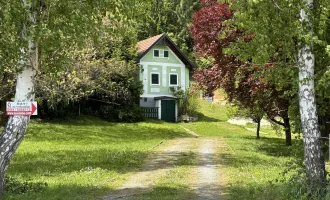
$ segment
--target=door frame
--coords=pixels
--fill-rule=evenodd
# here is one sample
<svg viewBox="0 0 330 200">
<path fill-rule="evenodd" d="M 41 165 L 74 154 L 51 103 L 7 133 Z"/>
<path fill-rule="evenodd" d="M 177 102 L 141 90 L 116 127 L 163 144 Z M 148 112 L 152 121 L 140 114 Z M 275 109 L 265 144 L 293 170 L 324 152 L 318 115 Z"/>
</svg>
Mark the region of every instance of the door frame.
<svg viewBox="0 0 330 200">
<path fill-rule="evenodd" d="M 158 107 L 159 108 L 158 113 L 159 111 L 158 119 L 162 120 L 161 119 L 161 115 L 162 111 L 161 101 L 164 100 L 174 100 L 175 102 L 175 122 L 177 122 L 178 118 L 178 108 L 177 101 L 175 100 L 179 99 L 177 97 L 165 96 L 159 96 L 161 97 L 156 97 L 154 98 L 156 102 L 156 107 Z"/>
</svg>

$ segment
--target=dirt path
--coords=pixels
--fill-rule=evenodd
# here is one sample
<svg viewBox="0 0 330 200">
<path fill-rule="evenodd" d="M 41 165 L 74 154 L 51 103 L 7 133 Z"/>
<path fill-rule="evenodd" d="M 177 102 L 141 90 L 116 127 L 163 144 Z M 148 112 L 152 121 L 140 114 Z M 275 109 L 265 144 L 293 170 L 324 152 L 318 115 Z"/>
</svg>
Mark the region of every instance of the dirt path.
<svg viewBox="0 0 330 200">
<path fill-rule="evenodd" d="M 217 157 L 217 152 L 218 148 L 223 147 L 221 141 L 213 139 L 200 139 L 199 149 L 198 150 L 199 162 L 197 166 L 193 171 L 192 178 L 193 176 L 193 187 L 197 196 L 197 200 L 217 200 L 222 199 L 221 194 L 220 196 L 221 187 L 223 184 L 223 179 L 219 164 L 216 163 Z"/>
<path fill-rule="evenodd" d="M 152 191 L 155 184 L 159 179 L 167 174 L 170 170 L 175 169 L 178 159 L 182 153 L 191 151 L 196 153 L 198 160 L 196 164 L 189 169 L 189 187 L 194 194 L 196 200 L 217 200 L 222 199 L 220 194 L 222 182 L 221 170 L 216 161 L 217 159 L 217 149 L 222 146 L 222 142 L 216 139 L 194 138 L 181 138 L 172 141 L 165 147 L 161 148 L 155 152 L 155 156 L 148 162 L 145 165 L 140 171 L 133 174 L 125 183 L 121 188 L 121 189 L 114 192 L 103 198 L 105 200 L 113 200 L 118 199 L 123 200 L 136 199 L 142 194 Z"/>
<path fill-rule="evenodd" d="M 174 168 L 177 159 L 180 153 L 184 152 L 189 150 L 191 145 L 191 141 L 190 137 L 185 139 L 179 139 L 172 141 L 172 145 L 169 146 L 163 149 L 158 150 L 155 155 L 153 159 L 147 163 L 142 169 L 142 170 L 132 175 L 122 187 L 122 188 L 114 193 L 107 196 L 102 199 L 106 200 L 113 200 L 118 199 L 123 200 L 134 199 L 134 197 L 152 190 L 153 185 L 158 179 L 166 174 L 170 169 Z"/>
</svg>

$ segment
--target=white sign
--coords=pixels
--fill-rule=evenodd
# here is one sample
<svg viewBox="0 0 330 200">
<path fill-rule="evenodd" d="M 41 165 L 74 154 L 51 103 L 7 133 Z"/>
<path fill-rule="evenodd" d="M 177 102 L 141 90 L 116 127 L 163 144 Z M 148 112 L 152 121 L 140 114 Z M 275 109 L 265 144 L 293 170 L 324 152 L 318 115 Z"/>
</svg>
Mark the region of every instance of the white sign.
<svg viewBox="0 0 330 200">
<path fill-rule="evenodd" d="M 7 102 L 6 105 L 6 115 L 11 116 L 24 116 L 37 115 L 37 102 Z"/>
</svg>

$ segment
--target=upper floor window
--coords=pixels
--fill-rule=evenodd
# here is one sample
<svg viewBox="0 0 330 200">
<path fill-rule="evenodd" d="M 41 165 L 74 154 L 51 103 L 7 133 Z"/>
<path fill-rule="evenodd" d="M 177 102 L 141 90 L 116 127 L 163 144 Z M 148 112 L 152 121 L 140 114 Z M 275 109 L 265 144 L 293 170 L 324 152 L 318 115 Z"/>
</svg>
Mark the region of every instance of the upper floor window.
<svg viewBox="0 0 330 200">
<path fill-rule="evenodd" d="M 164 58 L 168 58 L 169 56 L 169 51 L 167 50 L 159 50 L 155 49 L 153 52 L 154 57 Z"/>
<path fill-rule="evenodd" d="M 164 57 L 167 58 L 169 57 L 169 52 L 166 50 L 164 50 Z"/>
<path fill-rule="evenodd" d="M 179 85 L 178 84 L 178 75 L 176 74 L 172 74 L 168 75 L 171 77 L 169 77 L 170 85 L 175 86 Z"/>
<path fill-rule="evenodd" d="M 159 85 L 159 74 L 157 73 L 151 73 L 151 84 L 154 85 Z"/>
<path fill-rule="evenodd" d="M 154 57 L 159 57 L 159 50 L 154 50 Z"/>
</svg>

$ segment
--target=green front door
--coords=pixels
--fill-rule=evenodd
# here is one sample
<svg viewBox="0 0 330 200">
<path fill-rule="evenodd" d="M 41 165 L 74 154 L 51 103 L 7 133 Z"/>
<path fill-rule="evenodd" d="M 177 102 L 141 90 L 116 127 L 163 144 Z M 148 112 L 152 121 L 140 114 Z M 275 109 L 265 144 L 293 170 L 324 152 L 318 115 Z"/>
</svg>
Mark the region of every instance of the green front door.
<svg viewBox="0 0 330 200">
<path fill-rule="evenodd" d="M 175 100 L 161 100 L 161 119 L 168 122 L 174 122 L 176 121 L 175 110 Z"/>
</svg>

